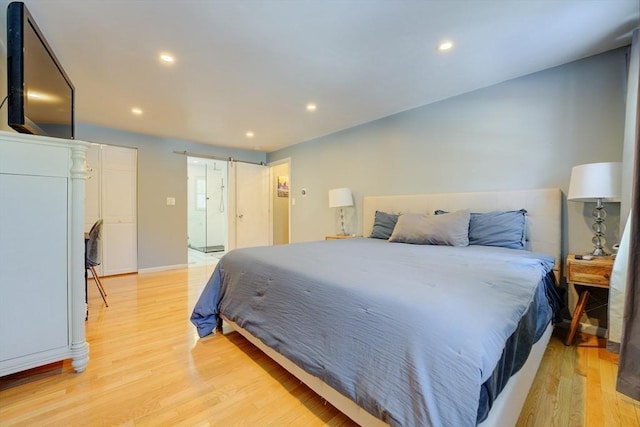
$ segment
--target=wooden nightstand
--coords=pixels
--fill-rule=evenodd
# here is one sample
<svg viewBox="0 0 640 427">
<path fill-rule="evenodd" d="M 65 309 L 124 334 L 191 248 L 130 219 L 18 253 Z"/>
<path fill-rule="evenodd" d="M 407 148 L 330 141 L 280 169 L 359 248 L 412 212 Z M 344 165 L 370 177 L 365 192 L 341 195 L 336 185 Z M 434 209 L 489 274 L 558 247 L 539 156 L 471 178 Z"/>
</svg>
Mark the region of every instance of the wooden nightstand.
<svg viewBox="0 0 640 427">
<path fill-rule="evenodd" d="M 590 294 L 588 287 L 609 288 L 609 283 L 614 261 L 614 258 L 607 256 L 594 257 L 590 260 L 576 259 L 574 254 L 568 254 L 566 262 L 566 276 L 568 284 L 578 285 L 583 286 L 579 299 L 572 316 L 571 326 L 564 345 L 571 345 L 575 336 L 580 319 L 583 313 Z"/>
<path fill-rule="evenodd" d="M 325 240 L 334 240 L 347 239 L 357 237 L 354 235 L 344 235 L 338 234 L 336 235 L 329 235 L 325 236 Z"/>
</svg>

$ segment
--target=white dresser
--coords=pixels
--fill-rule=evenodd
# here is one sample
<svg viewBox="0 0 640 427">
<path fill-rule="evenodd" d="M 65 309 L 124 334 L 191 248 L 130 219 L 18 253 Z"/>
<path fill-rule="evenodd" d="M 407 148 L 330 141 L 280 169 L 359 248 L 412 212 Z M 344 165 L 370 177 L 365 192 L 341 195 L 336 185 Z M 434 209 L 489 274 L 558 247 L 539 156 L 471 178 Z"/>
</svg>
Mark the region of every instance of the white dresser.
<svg viewBox="0 0 640 427">
<path fill-rule="evenodd" d="M 74 369 L 79 373 L 87 367 L 89 349 L 85 337 L 84 224 L 84 209 L 87 143 L 0 131 L 0 376 L 61 360 L 71 358 Z"/>
</svg>

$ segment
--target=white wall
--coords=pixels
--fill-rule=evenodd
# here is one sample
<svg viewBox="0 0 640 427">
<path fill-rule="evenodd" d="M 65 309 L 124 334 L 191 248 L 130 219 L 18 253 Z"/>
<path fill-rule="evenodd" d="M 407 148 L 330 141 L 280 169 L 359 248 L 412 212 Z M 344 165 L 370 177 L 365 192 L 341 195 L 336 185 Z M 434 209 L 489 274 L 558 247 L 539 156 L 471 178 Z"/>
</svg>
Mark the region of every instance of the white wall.
<svg viewBox="0 0 640 427">
<path fill-rule="evenodd" d="M 292 242 L 316 240 L 335 232 L 335 213 L 328 208 L 328 188 L 349 187 L 353 190 L 356 207 L 347 232 L 361 232 L 361 203 L 364 195 L 402 194 L 558 187 L 567 193 L 571 167 L 583 163 L 622 160 L 625 90 L 625 49 L 619 49 L 428 105 L 271 153 L 267 156 L 270 162 L 287 157 L 292 158 L 292 195 L 297 203 L 291 209 Z M 564 201 L 564 251 L 584 252 L 591 247 L 590 214 L 593 205 Z M 608 206 L 609 244 L 619 241 L 619 205 Z M 309 196 L 303 198 L 299 192 L 306 187 Z"/>
</svg>

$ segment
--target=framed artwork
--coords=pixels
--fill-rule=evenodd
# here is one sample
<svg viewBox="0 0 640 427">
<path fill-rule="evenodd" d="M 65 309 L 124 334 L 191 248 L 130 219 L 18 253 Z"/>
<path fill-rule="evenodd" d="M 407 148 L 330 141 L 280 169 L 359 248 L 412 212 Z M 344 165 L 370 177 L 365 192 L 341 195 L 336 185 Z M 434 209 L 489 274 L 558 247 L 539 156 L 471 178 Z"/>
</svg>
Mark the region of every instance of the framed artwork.
<svg viewBox="0 0 640 427">
<path fill-rule="evenodd" d="M 278 176 L 277 179 L 277 196 L 280 197 L 288 197 L 289 195 L 289 177 L 287 176 Z"/>
</svg>

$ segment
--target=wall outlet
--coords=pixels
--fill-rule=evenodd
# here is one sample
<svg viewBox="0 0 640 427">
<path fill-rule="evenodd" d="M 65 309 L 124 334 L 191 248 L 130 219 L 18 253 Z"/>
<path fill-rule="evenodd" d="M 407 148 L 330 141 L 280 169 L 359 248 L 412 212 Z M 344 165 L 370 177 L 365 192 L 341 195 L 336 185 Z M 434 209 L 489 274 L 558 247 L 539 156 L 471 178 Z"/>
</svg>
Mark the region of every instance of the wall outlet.
<svg viewBox="0 0 640 427">
<path fill-rule="evenodd" d="M 174 206 L 176 204 L 175 197 L 167 197 L 166 202 L 167 206 Z"/>
</svg>

